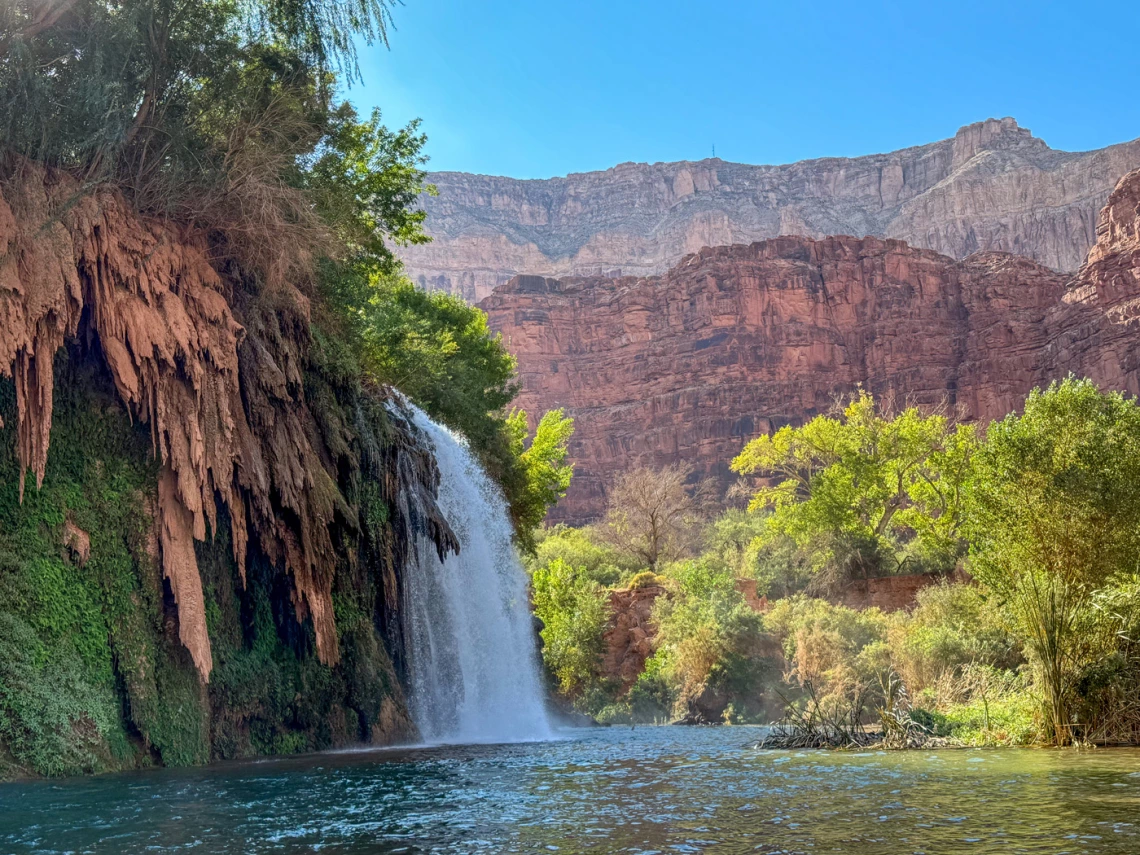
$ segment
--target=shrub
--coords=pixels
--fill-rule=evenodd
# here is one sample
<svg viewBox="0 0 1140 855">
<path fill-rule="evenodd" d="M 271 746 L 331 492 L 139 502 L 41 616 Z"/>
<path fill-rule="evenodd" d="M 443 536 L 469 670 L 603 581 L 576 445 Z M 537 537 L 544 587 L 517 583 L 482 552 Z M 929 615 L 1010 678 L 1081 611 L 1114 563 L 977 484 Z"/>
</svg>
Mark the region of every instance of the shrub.
<svg viewBox="0 0 1140 855">
<path fill-rule="evenodd" d="M 644 723 L 665 723 L 669 721 L 675 709 L 677 695 L 662 667 L 667 657 L 655 655 L 648 660 L 645 669 L 631 688 L 626 697 L 632 721 Z"/>
<path fill-rule="evenodd" d="M 983 665 L 968 665 L 956 673 L 944 672 L 935 691 L 939 699 L 937 712 L 928 714 L 936 724 L 935 735 L 948 736 L 969 745 L 1026 745 L 1037 740 L 1041 724 L 1039 700 L 1031 676 L 1022 671 L 1005 670 Z M 924 712 L 915 711 L 910 714 L 921 722 L 924 718 Z"/>
<path fill-rule="evenodd" d="M 572 698 L 595 686 L 598 678 L 597 670 L 604 648 L 603 633 L 608 617 L 606 599 L 600 586 L 589 578 L 584 570 L 570 566 L 560 559 L 555 559 L 547 565 L 537 568 L 532 575 L 533 596 L 535 613 L 542 622 L 543 660 L 558 682 L 559 691 Z"/>
<path fill-rule="evenodd" d="M 1074 719 L 1078 726 L 1079 737 L 1082 741 L 1101 744 L 1134 744 L 1140 740 L 1140 575 L 1126 573 L 1092 595 L 1092 606 L 1101 631 L 1115 637 L 1114 650 L 1083 668 L 1075 682 Z"/>
<path fill-rule="evenodd" d="M 1074 718 L 1075 693 L 1083 672 L 1110 653 L 1118 644 L 1112 627 L 1095 606 L 1096 591 L 1112 584 L 1113 576 L 1134 571 L 1140 540 L 1140 406 L 1120 393 L 1101 393 L 1091 381 L 1072 378 L 1031 393 L 1022 412 L 990 424 L 968 485 L 971 571 L 1003 601 L 1009 620 L 1033 663 L 1044 702 L 1049 742 L 1067 744 L 1081 725 Z"/>
<path fill-rule="evenodd" d="M 64 642 L 51 649 L 46 647 L 29 624 L 12 614 L 0 612 L 0 737 L 16 761 L 38 774 L 50 776 L 99 772 L 115 767 L 127 751 L 125 734 L 120 725 L 118 703 L 111 685 L 100 681 L 92 682 L 77 650 Z M 112 744 L 117 749 L 118 757 L 112 755 Z"/>
<path fill-rule="evenodd" d="M 871 712 L 886 703 L 886 690 L 892 673 L 887 636 L 893 618 L 875 609 L 859 611 L 818 599 L 798 596 L 777 602 L 764 619 L 764 626 L 782 640 L 788 668 L 784 678 L 795 692 L 789 700 L 802 707 L 808 707 L 828 721 L 843 722 L 852 727 L 860 726 Z"/>
<path fill-rule="evenodd" d="M 946 672 L 956 673 L 968 665 L 986 665 L 1004 669 L 1016 668 L 1021 662 L 1018 646 L 1008 631 L 996 602 L 979 585 L 953 584 L 944 581 L 919 591 L 916 608 L 907 618 L 895 622 L 889 633 L 892 662 L 915 699 L 923 693 L 931 691 Z"/>
<path fill-rule="evenodd" d="M 536 552 L 527 558 L 528 569 L 533 573 L 538 568 L 549 564 L 557 559 L 580 570 L 586 577 L 602 586 L 608 587 L 617 585 L 623 577 L 640 569 L 636 564 L 628 560 L 607 544 L 597 538 L 591 528 L 575 528 L 564 525 L 558 525 L 536 531 Z"/>
<path fill-rule="evenodd" d="M 736 697 L 741 705 L 756 704 L 762 689 L 765 662 L 761 656 L 761 618 L 750 609 L 736 586 L 734 574 L 712 556 L 671 564 L 664 573 L 672 596 L 657 598 L 652 615 L 658 627 L 656 666 L 675 699 L 674 715 L 680 717 L 694 715 L 707 720 L 711 712 L 719 720 L 725 703 Z M 707 694 L 715 699 L 715 710 L 701 697 Z"/>
</svg>

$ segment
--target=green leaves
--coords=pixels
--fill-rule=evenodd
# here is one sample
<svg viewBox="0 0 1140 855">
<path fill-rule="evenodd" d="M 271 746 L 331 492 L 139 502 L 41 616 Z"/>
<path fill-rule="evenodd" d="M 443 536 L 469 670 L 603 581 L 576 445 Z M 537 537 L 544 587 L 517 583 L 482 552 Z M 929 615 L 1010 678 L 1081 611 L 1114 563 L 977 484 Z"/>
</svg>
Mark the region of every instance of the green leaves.
<svg viewBox="0 0 1140 855">
<path fill-rule="evenodd" d="M 1093 603 L 1112 600 L 1104 592 L 1114 581 L 1136 571 L 1140 549 L 1140 406 L 1118 392 L 1101 393 L 1091 381 L 1071 378 L 1030 394 L 1022 415 L 1011 415 L 990 426 L 968 483 L 968 525 L 971 571 L 1000 597 L 1013 628 L 1030 652 L 1042 686 L 1051 740 L 1063 745 L 1072 739 L 1074 694 L 1082 672 L 1117 648 L 1119 621 L 1109 620 Z"/>
<path fill-rule="evenodd" d="M 527 434 L 527 415 L 521 410 L 515 410 L 507 419 L 507 430 L 511 437 L 511 456 L 517 463 L 504 485 L 511 497 L 512 512 L 520 542 L 526 550 L 534 550 L 533 533 L 541 524 L 547 512 L 565 493 L 571 482 L 573 466 L 567 462 L 569 441 L 574 427 L 573 419 L 565 416 L 562 409 L 546 412 L 539 421 L 529 447 L 525 446 Z"/>
<path fill-rule="evenodd" d="M 607 544 L 599 540 L 590 528 L 575 528 L 562 524 L 537 530 L 534 554 L 526 557 L 528 566 L 532 571 L 557 559 L 584 572 L 588 578 L 604 586 L 615 586 L 623 579 L 638 571 L 639 565 L 630 562 Z"/>
<path fill-rule="evenodd" d="M 275 37 L 285 42 L 322 70 L 337 69 L 350 79 L 360 77 L 357 65 L 356 43 L 358 39 L 368 45 L 380 40 L 387 46 L 387 33 L 392 24 L 391 11 L 393 0 L 263 0 L 245 4 L 246 24 L 255 34 L 268 40 Z"/>
<path fill-rule="evenodd" d="M 532 580 L 535 614 L 544 623 L 541 632 L 544 661 L 557 680 L 562 693 L 571 697 L 581 693 L 597 680 L 597 671 L 604 649 L 603 633 L 608 617 L 604 592 L 600 585 L 589 578 L 584 568 L 575 568 L 558 558 L 534 569 Z"/>
<path fill-rule="evenodd" d="M 380 111 L 375 109 L 368 120 L 360 121 L 351 105 L 344 103 L 331 113 L 324 139 L 315 153 L 306 159 L 302 180 L 314 199 L 323 219 L 335 230 L 355 263 L 362 266 L 365 273 L 390 275 L 398 271 L 399 265 L 386 241 L 402 245 L 426 243 L 430 240 L 421 229 L 427 212 L 414 206 L 421 192 L 435 193 L 434 187 L 423 184 L 426 159 L 422 152 L 427 137 L 418 131 L 420 120 L 415 120 L 399 131 L 391 131 L 382 124 Z"/>
<path fill-rule="evenodd" d="M 735 573 L 715 556 L 705 555 L 699 558 L 675 563 L 668 567 L 665 576 L 670 594 L 654 601 L 653 618 L 658 627 L 654 659 L 662 677 L 673 691 L 676 702 L 674 714 L 681 717 L 697 711 L 699 698 L 710 687 L 733 696 L 738 704 L 755 699 L 765 664 L 757 654 L 761 628 L 761 618 L 749 608 L 737 588 Z"/>
<path fill-rule="evenodd" d="M 978 572 L 1000 589 L 1008 584 L 1014 567 L 1045 569 L 1079 587 L 1095 586 L 1113 572 L 1135 569 L 1140 548 L 1140 407 L 1119 393 L 1101 393 L 1091 381 L 1072 378 L 1029 394 L 1023 415 L 1013 415 L 991 425 L 970 481 L 972 556 Z"/>
<path fill-rule="evenodd" d="M 926 564 L 951 563 L 958 552 L 962 486 L 976 442 L 972 425 L 954 425 L 941 413 L 926 415 L 913 406 L 892 417 L 882 413 L 869 393 L 859 392 L 837 417 L 819 416 L 801 427 L 785 426 L 772 435 L 753 439 L 733 462 L 733 471 L 765 479 L 751 501 L 750 510 L 771 510 L 761 542 L 770 544 L 782 536 L 814 554 L 813 562 L 818 568 L 840 557 L 836 542 L 852 544 L 865 561 L 877 563 L 887 555 L 904 562 L 903 551 Z"/>
</svg>

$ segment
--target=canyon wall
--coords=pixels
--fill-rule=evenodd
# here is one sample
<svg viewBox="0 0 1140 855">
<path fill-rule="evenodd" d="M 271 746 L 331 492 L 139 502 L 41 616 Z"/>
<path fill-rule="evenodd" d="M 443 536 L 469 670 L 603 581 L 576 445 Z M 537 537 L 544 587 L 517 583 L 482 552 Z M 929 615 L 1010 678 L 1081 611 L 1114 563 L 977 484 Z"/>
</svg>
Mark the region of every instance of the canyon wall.
<svg viewBox="0 0 1140 855">
<path fill-rule="evenodd" d="M 953 138 L 889 153 L 852 158 L 826 158 L 776 166 L 741 165 L 716 159 L 654 164 L 625 163 L 607 170 L 544 180 L 525 180 L 460 173 L 434 173 L 429 177 L 440 193 L 422 198 L 432 243 L 399 250 L 410 276 L 424 288 L 448 290 L 475 302 L 517 274 L 552 276 L 646 276 L 664 273 L 684 256 L 704 247 L 744 243 L 785 235 L 815 237 L 846 235 L 895 238 L 960 259 L 982 250 L 1010 251 L 1060 271 L 1075 271 L 1093 243 L 1097 214 L 1120 176 L 1140 165 L 1140 139 L 1089 152 L 1058 152 L 1008 118 L 964 126 Z"/>
<path fill-rule="evenodd" d="M 575 419 L 574 483 L 551 517 L 579 523 L 598 517 L 612 475 L 632 466 L 689 462 L 727 487 L 729 462 L 752 436 L 829 411 L 835 400 L 861 385 L 878 395 L 892 393 L 924 405 L 951 404 L 969 418 L 987 420 L 1014 410 L 1032 387 L 1072 372 L 1135 394 L 1140 388 L 1140 240 L 1140 170 L 1123 178 L 1100 216 L 1095 247 L 1077 277 L 1060 274 L 1034 261 L 1001 252 L 980 252 L 958 260 L 893 239 L 781 237 L 751 244 L 701 249 L 661 277 L 571 278 L 517 277 L 480 303 L 518 358 L 522 392 L 517 403 L 533 415 L 560 406 Z"/>
</svg>

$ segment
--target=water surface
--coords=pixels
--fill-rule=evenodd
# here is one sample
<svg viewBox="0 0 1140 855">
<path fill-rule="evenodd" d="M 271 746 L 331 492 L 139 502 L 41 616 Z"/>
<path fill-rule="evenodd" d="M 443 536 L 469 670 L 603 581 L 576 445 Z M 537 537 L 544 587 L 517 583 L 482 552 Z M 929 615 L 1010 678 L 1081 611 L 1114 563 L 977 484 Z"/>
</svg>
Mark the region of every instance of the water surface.
<svg viewBox="0 0 1140 855">
<path fill-rule="evenodd" d="M 852 855 L 1044 853 L 1140 853 L 1140 751 L 964 751 L 885 753 L 770 752 L 749 749 L 758 734 L 749 728 L 672 728 L 574 730 L 562 741 L 327 754 L 191 770 L 159 770 L 90 779 L 0 785 L 0 852 L 5 853 L 407 853 L 848 853 Z"/>
</svg>

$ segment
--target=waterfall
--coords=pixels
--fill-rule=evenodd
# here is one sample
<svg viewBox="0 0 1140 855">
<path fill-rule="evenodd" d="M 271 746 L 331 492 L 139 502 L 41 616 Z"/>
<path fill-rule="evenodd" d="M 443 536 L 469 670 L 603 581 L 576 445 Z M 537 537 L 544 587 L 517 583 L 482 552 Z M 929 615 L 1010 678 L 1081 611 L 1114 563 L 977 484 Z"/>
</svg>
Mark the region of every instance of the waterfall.
<svg viewBox="0 0 1140 855">
<path fill-rule="evenodd" d="M 426 536 L 417 534 L 409 566 L 404 571 L 403 628 L 408 669 L 410 710 L 425 742 L 432 743 L 508 742 L 550 738 L 551 734 L 537 659 L 536 641 L 529 605 L 526 575 L 512 543 L 512 528 L 502 494 L 473 456 L 465 440 L 437 424 L 415 406 L 404 403 L 415 424 L 432 443 L 441 478 L 437 504 L 460 542 L 460 552 L 440 561 L 436 547 Z"/>
</svg>

